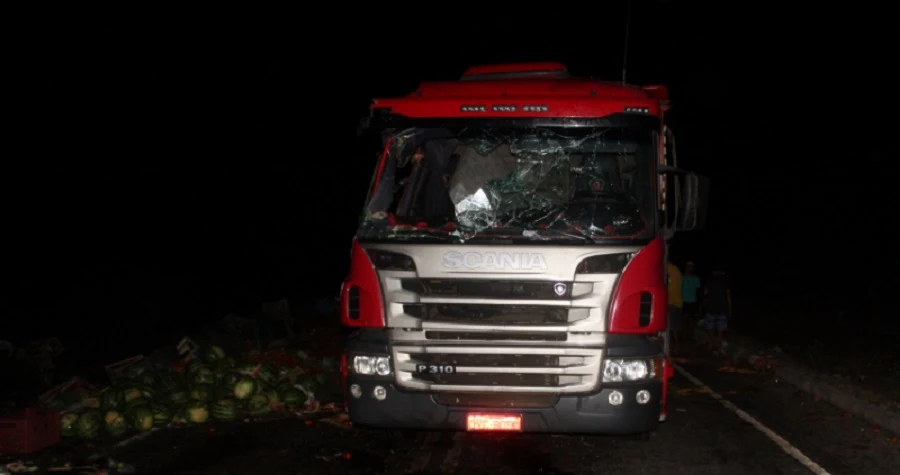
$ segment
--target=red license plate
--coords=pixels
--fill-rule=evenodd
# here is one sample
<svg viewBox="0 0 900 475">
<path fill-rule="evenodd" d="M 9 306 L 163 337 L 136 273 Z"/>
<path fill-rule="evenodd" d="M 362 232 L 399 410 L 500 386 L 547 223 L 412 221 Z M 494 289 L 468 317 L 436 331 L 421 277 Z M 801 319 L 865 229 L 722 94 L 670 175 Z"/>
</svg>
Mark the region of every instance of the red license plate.
<svg viewBox="0 0 900 475">
<path fill-rule="evenodd" d="M 511 415 L 489 414 L 469 414 L 467 417 L 467 431 L 522 431 L 521 416 Z"/>
</svg>

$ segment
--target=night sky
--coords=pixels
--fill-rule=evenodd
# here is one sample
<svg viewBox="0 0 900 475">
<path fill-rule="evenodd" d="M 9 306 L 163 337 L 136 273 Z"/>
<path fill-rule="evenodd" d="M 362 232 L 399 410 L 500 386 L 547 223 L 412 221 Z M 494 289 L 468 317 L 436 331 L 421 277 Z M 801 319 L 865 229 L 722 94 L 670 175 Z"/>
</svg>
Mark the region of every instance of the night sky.
<svg viewBox="0 0 900 475">
<path fill-rule="evenodd" d="M 180 333 L 233 312 L 254 311 L 262 301 L 288 297 L 297 306 L 336 295 L 347 266 L 350 243 L 374 165 L 374 152 L 357 146 L 356 125 L 373 97 L 407 94 L 422 80 L 455 80 L 468 65 L 523 61 L 562 61 L 574 74 L 620 81 L 626 19 L 624 1 L 551 10 L 500 9 L 497 14 L 460 5 L 444 15 L 436 5 L 423 11 L 357 12 L 352 19 L 297 12 L 258 17 L 133 19 L 117 21 L 57 19 L 36 24 L 23 51 L 27 66 L 7 74 L 23 75 L 25 112 L 19 125 L 28 143 L 4 159 L 5 234 L 3 325 L 13 336 L 84 335 L 91 344 L 127 335 Z M 896 279 L 897 248 L 890 216 L 897 214 L 892 186 L 897 177 L 896 104 L 890 31 L 879 29 L 878 12 L 786 11 L 742 3 L 715 10 L 688 7 L 689 1 L 633 2 L 628 59 L 628 82 L 669 85 L 675 106 L 670 123 L 676 132 L 679 164 L 712 178 L 709 229 L 677 237 L 673 249 L 676 259 L 694 258 L 701 268 L 720 261 L 732 275 L 736 295 L 748 301 L 781 302 L 826 298 L 850 302 L 889 295 Z"/>
</svg>

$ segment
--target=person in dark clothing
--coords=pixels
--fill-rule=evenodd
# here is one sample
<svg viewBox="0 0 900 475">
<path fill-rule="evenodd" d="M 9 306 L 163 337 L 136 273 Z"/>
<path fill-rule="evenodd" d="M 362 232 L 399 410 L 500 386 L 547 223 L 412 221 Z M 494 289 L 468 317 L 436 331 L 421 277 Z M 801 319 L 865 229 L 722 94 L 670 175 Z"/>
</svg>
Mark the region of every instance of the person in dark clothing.
<svg viewBox="0 0 900 475">
<path fill-rule="evenodd" d="M 732 305 L 730 288 L 725 271 L 717 270 L 712 272 L 703 289 L 705 318 L 703 322 L 705 328 L 710 334 L 713 350 L 718 351 L 723 349 L 725 333 L 728 328 L 728 322 L 732 315 Z"/>
<path fill-rule="evenodd" d="M 700 293 L 702 289 L 702 284 L 700 278 L 696 275 L 694 262 L 688 260 L 684 266 L 684 270 L 682 278 L 682 285 L 683 316 L 687 322 L 693 325 L 700 319 L 701 313 L 699 307 Z"/>
</svg>

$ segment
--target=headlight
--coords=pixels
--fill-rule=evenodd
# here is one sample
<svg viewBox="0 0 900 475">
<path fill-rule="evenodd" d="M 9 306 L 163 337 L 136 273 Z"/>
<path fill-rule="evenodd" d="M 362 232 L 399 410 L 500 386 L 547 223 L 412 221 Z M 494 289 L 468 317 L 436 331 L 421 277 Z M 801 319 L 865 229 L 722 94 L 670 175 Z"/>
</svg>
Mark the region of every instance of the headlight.
<svg viewBox="0 0 900 475">
<path fill-rule="evenodd" d="M 353 361 L 353 368 L 355 373 L 362 375 L 373 375 L 386 376 L 391 374 L 391 370 L 390 357 L 384 356 L 354 356 Z"/>
<path fill-rule="evenodd" d="M 576 274 L 616 274 L 620 273 L 636 253 L 617 253 L 615 254 L 607 254 L 588 257 L 583 260 L 578 264 Z"/>
<path fill-rule="evenodd" d="M 604 360 L 602 381 L 605 383 L 614 382 L 621 382 L 642 381 L 655 378 L 655 366 L 652 360 L 642 359 L 609 359 Z"/>
<path fill-rule="evenodd" d="M 403 254 L 388 251 L 373 249 L 367 249 L 366 251 L 372 263 L 376 269 L 394 271 L 416 271 L 415 263 L 411 257 Z"/>
</svg>

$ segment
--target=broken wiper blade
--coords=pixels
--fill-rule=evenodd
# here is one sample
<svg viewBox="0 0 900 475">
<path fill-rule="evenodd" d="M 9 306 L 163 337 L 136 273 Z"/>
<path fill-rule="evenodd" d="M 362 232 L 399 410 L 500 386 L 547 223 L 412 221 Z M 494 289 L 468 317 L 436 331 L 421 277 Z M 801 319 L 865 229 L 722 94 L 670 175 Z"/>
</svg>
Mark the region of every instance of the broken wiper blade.
<svg viewBox="0 0 900 475">
<path fill-rule="evenodd" d="M 590 244 L 595 244 L 594 240 L 590 237 L 580 233 L 560 229 L 548 228 L 547 229 L 531 230 L 527 230 L 523 231 L 523 236 L 535 236 L 539 238 L 545 236 L 540 236 L 545 233 L 550 233 L 555 234 L 554 238 L 568 238 L 573 240 L 577 240 L 583 243 Z"/>
<path fill-rule="evenodd" d="M 444 242 L 458 242 L 461 238 L 453 231 L 444 229 L 398 226 L 391 229 L 388 235 L 393 239 L 409 240 L 426 239 L 438 240 Z"/>
</svg>

